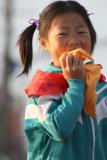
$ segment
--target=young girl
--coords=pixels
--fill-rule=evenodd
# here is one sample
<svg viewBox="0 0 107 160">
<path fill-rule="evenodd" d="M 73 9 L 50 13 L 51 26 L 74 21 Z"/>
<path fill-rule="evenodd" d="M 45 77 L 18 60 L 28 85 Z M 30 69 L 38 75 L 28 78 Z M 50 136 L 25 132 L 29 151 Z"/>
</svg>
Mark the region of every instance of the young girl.
<svg viewBox="0 0 107 160">
<path fill-rule="evenodd" d="M 33 19 L 33 23 L 27 28 L 24 31 L 20 36 L 18 42 L 21 59 L 24 66 L 22 74 L 28 73 L 32 63 L 32 40 L 34 32 L 37 28 L 39 31 L 39 41 L 44 50 L 48 51 L 51 55 L 53 59 L 53 63 L 49 64 L 46 71 L 38 70 L 33 78 L 31 82 L 25 90 L 29 98 L 26 108 L 25 117 L 25 130 L 28 141 L 28 150 L 27 159 L 30 160 L 107 160 L 107 85 L 104 80 L 104 76 L 100 73 L 101 69 L 101 65 L 96 64 L 92 61 L 85 63 L 83 58 L 79 55 L 69 54 L 69 51 L 74 52 L 76 49 L 81 52 L 86 52 L 91 56 L 93 50 L 96 42 L 96 33 L 90 20 L 86 9 L 76 1 L 68 1 L 57 1 L 47 6 L 40 15 L 39 21 Z"/>
</svg>

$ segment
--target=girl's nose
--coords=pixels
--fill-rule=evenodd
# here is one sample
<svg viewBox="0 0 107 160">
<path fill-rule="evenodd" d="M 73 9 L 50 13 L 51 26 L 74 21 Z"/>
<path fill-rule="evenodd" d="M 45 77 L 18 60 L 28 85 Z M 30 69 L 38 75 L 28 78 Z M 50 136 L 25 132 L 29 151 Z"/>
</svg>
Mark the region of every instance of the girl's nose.
<svg viewBox="0 0 107 160">
<path fill-rule="evenodd" d="M 74 48 L 81 47 L 80 44 L 80 43 L 77 39 L 73 38 L 69 40 L 68 45 Z"/>
</svg>

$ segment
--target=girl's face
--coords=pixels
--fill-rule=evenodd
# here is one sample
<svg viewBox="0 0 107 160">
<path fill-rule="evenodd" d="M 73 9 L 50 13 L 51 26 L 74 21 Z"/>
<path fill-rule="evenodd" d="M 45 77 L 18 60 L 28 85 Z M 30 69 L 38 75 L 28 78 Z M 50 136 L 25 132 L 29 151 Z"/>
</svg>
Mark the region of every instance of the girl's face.
<svg viewBox="0 0 107 160">
<path fill-rule="evenodd" d="M 43 47 L 50 53 L 53 58 L 54 65 L 59 66 L 59 58 L 62 53 L 66 51 L 73 50 L 78 48 L 82 48 L 87 51 L 90 52 L 91 52 L 91 39 L 90 35 L 89 30 L 83 18 L 78 13 L 72 12 L 74 13 L 69 12 L 69 13 L 62 14 L 56 17 L 55 17 L 53 21 L 50 29 L 48 33 L 47 39 L 44 39 L 40 38 L 40 41 Z"/>
</svg>

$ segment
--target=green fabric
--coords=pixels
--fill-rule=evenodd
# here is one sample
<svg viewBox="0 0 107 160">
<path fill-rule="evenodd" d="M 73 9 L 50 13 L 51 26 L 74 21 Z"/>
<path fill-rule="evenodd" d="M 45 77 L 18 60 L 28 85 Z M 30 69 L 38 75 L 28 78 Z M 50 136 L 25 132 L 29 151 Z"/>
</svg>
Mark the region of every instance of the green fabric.
<svg viewBox="0 0 107 160">
<path fill-rule="evenodd" d="M 37 119 L 35 114 L 35 118 L 25 120 L 25 130 L 28 141 L 28 153 L 27 160 L 106 160 L 107 158 L 107 107 L 105 110 L 106 114 L 105 113 L 106 117 L 102 118 L 98 124 L 97 120 L 99 117 L 94 118 L 90 117 L 83 112 L 83 108 L 85 89 L 85 82 L 82 80 L 74 80 L 68 80 L 69 87 L 62 99 L 61 95 L 57 100 L 53 100 L 49 109 L 47 118 L 42 122 Z M 96 107 L 99 107 L 99 103 L 104 99 L 104 104 L 106 108 L 107 104 L 104 98 L 107 94 L 107 87 L 99 94 Z M 39 97 L 33 97 L 28 100 L 27 104 L 34 104 L 38 105 Z M 48 67 L 48 72 L 61 72 L 60 68 L 51 66 Z M 98 91 L 107 84 L 104 83 L 99 83 L 96 89 Z M 79 119 L 81 115 L 81 122 Z M 95 145 L 94 143 L 95 140 Z"/>
</svg>

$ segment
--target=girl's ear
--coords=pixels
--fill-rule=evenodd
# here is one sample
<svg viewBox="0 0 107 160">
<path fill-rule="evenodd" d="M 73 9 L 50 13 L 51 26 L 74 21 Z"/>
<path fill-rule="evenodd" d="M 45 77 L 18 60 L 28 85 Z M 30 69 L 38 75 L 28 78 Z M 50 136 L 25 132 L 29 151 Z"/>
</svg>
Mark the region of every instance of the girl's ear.
<svg viewBox="0 0 107 160">
<path fill-rule="evenodd" d="M 45 39 L 40 37 L 39 36 L 39 41 L 44 50 L 47 50 L 47 43 Z"/>
</svg>

